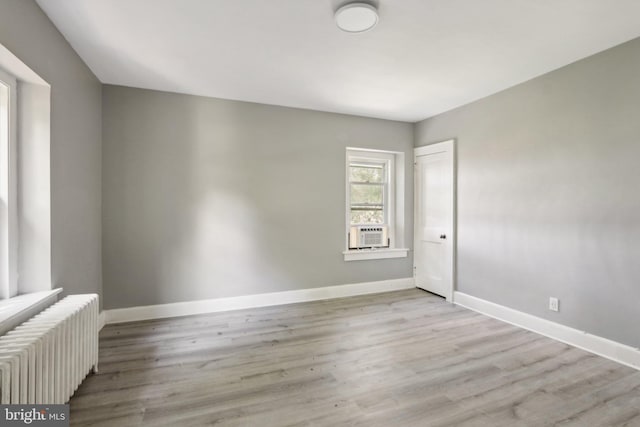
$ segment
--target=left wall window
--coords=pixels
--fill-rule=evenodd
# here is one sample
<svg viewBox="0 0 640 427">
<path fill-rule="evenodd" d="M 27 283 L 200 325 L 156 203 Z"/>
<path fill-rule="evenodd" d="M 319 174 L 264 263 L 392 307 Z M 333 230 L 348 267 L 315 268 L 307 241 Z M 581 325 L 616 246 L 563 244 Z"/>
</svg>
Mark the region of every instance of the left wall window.
<svg viewBox="0 0 640 427">
<path fill-rule="evenodd" d="M 0 69 L 0 299 L 6 299 L 18 294 L 17 277 L 17 247 L 18 243 L 17 208 L 17 158 L 16 135 L 17 87 L 15 77 Z"/>
<path fill-rule="evenodd" d="M 404 247 L 404 183 L 405 179 L 404 168 L 404 153 L 372 149 L 346 147 L 346 247 L 343 253 L 345 261 L 351 261 L 407 257 L 408 249 Z"/>
</svg>

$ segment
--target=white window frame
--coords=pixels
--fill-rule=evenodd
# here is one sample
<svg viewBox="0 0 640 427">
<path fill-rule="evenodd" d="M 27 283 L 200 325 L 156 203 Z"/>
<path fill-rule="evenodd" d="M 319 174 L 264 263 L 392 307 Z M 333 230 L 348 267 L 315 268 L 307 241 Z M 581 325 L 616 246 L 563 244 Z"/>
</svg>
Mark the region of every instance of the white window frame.
<svg viewBox="0 0 640 427">
<path fill-rule="evenodd" d="M 7 117 L 0 117 L 0 120 L 6 120 L 7 132 L 0 135 L 0 191 L 0 198 L 2 202 L 0 216 L 0 300 L 10 298 L 18 294 L 18 222 L 17 197 L 17 81 L 14 76 L 0 69 L 0 101 L 3 105 L 2 109 L 6 108 L 8 112 Z"/>
<path fill-rule="evenodd" d="M 372 152 L 370 153 L 356 153 L 348 155 L 347 172 L 347 180 L 349 185 L 347 185 L 347 199 L 350 206 L 350 198 L 351 184 L 349 179 L 351 163 L 359 163 L 377 165 L 383 165 L 385 172 L 385 179 L 382 185 L 383 189 L 383 225 L 390 227 L 389 236 L 393 242 L 393 239 L 391 227 L 394 223 L 394 213 L 392 208 L 394 205 L 394 156 L 390 153 L 382 153 Z M 350 227 L 356 224 L 350 224 L 350 207 L 348 206 L 348 219 Z M 370 225 L 368 224 L 357 224 L 360 225 Z"/>
<path fill-rule="evenodd" d="M 345 249 L 343 253 L 345 261 L 350 261 L 407 257 L 408 249 L 403 247 L 403 233 L 404 227 L 399 226 L 403 222 L 404 202 L 404 197 L 398 197 L 404 190 L 404 166 L 399 163 L 405 158 L 403 153 L 381 150 L 347 147 L 346 151 L 345 172 Z M 350 249 L 348 237 L 351 225 L 351 199 L 350 166 L 352 162 L 373 163 L 385 163 L 386 171 L 384 190 L 384 223 L 388 228 L 388 236 L 390 240 L 390 248 Z"/>
</svg>

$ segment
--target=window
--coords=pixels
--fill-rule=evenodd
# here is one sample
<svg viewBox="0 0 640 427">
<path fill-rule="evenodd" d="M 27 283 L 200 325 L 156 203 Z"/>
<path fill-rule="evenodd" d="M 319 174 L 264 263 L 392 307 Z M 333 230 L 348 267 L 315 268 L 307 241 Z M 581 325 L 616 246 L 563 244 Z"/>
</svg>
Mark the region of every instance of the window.
<svg viewBox="0 0 640 427">
<path fill-rule="evenodd" d="M 348 148 L 346 160 L 346 241 L 345 260 L 350 261 L 355 260 L 399 257 L 406 256 L 407 250 L 403 249 L 404 213 L 404 153 Z M 363 238 L 354 238 L 356 233 Z"/>
<path fill-rule="evenodd" d="M 22 321 L 53 302 L 61 289 L 52 289 L 51 274 L 50 145 L 50 113 L 51 87 L 18 58 L 0 44 L 0 331 L 12 330 Z"/>
<path fill-rule="evenodd" d="M 350 225 L 358 225 L 389 224 L 389 186 L 388 179 L 391 161 L 387 160 L 359 158 L 353 157 L 349 163 L 349 193 Z"/>
<path fill-rule="evenodd" d="M 6 306 L 19 303 L 12 297 L 37 292 L 48 292 L 52 290 L 51 263 L 51 187 L 50 176 L 51 86 L 18 58 L 0 44 L 0 301 L 0 329 L 10 310 Z"/>
<path fill-rule="evenodd" d="M 16 82 L 15 78 L 0 69 L 0 299 L 8 298 L 17 294 L 17 214 L 16 191 L 15 126 Z"/>
</svg>

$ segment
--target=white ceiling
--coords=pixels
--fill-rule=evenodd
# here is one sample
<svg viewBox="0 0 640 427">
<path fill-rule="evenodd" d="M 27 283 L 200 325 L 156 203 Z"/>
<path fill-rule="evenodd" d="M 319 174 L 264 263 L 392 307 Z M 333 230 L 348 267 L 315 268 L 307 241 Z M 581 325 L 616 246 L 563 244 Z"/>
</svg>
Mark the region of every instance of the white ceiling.
<svg viewBox="0 0 640 427">
<path fill-rule="evenodd" d="M 333 22 L 333 11 L 346 1 L 333 0 L 37 0 L 39 4 L 101 81 L 105 83 L 407 121 L 417 121 L 478 99 L 613 46 L 640 36 L 640 0 L 379 0 L 380 21 L 373 30 L 358 35 L 339 31 Z"/>
</svg>

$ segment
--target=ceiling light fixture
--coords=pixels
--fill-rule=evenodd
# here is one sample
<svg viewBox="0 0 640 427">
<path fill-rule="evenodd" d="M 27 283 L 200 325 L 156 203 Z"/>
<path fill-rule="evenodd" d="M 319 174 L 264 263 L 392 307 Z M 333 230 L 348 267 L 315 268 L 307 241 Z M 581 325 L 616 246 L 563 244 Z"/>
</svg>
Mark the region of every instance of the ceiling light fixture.
<svg viewBox="0 0 640 427">
<path fill-rule="evenodd" d="M 335 13 L 335 18 L 336 24 L 342 31 L 353 33 L 360 33 L 371 29 L 378 23 L 378 16 L 377 9 L 373 6 L 369 4 L 360 2 L 353 2 L 340 7 Z"/>
</svg>

